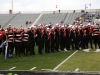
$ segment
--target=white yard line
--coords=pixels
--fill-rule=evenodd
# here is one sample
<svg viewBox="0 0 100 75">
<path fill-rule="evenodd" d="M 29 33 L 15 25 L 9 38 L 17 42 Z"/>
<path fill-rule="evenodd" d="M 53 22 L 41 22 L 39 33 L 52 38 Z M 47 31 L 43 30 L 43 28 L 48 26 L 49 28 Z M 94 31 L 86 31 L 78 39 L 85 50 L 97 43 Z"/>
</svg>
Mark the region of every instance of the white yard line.
<svg viewBox="0 0 100 75">
<path fill-rule="evenodd" d="M 37 68 L 35 67 L 34 67 L 29 70 L 33 70 Z"/>
<path fill-rule="evenodd" d="M 79 70 L 79 68 L 77 68 L 76 67 L 75 72 L 78 72 Z"/>
<path fill-rule="evenodd" d="M 65 62 L 70 58 L 76 53 L 78 52 L 78 50 L 76 51 L 63 61 L 52 70 L 55 70 Z"/>
<path fill-rule="evenodd" d="M 13 67 L 8 70 L 12 70 L 16 68 L 17 67 Z"/>
</svg>

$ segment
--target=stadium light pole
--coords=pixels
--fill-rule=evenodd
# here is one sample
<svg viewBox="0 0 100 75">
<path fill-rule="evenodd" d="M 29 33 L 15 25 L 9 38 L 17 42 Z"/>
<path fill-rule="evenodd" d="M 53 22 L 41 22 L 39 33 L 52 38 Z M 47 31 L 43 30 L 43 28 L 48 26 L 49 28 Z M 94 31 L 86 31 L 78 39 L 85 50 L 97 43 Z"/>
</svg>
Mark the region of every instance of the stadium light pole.
<svg viewBox="0 0 100 75">
<path fill-rule="evenodd" d="M 12 14 L 13 12 L 13 0 L 11 0 L 12 10 Z"/>
</svg>

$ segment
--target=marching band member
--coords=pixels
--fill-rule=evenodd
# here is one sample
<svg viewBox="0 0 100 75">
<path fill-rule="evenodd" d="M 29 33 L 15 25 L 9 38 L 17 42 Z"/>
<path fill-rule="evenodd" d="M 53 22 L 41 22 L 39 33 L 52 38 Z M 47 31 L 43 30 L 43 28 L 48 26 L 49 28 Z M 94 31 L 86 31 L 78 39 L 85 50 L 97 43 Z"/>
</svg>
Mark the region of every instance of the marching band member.
<svg viewBox="0 0 100 75">
<path fill-rule="evenodd" d="M 41 31 L 42 26 L 40 24 L 39 27 L 38 27 L 36 32 L 37 36 L 38 48 L 38 53 L 41 54 L 42 54 L 42 47 L 43 49 L 42 44 L 42 39 L 43 33 Z"/>
<path fill-rule="evenodd" d="M 29 42 L 29 47 L 30 55 L 35 55 L 35 49 L 34 51 L 35 41 L 35 36 L 34 31 L 34 27 L 31 27 L 31 28 L 28 32 L 27 38 L 29 36 L 28 40 Z"/>
<path fill-rule="evenodd" d="M 8 48 L 7 55 L 12 54 L 13 54 L 13 46 L 14 38 L 14 34 L 12 29 L 9 29 L 7 34 L 6 35 L 7 42 L 8 44 Z"/>
<path fill-rule="evenodd" d="M 97 49 L 97 44 L 100 50 L 100 31 L 98 26 L 96 25 L 94 25 L 93 28 L 93 35 L 94 41 L 95 49 Z"/>
<path fill-rule="evenodd" d="M 15 53 L 17 57 L 20 57 L 21 52 L 22 40 L 22 34 L 20 29 L 16 29 L 15 36 Z"/>
<path fill-rule="evenodd" d="M 56 27 L 54 31 L 55 33 L 55 49 L 58 53 L 59 51 L 59 35 L 60 37 L 59 32 L 59 24 L 56 24 Z"/>
<path fill-rule="evenodd" d="M 29 43 L 28 45 L 29 39 L 29 35 L 27 29 L 24 29 L 23 33 L 22 34 L 22 46 L 23 52 L 25 56 L 29 56 L 28 55 L 29 50 L 28 52 L 29 47 L 28 49 Z"/>
</svg>

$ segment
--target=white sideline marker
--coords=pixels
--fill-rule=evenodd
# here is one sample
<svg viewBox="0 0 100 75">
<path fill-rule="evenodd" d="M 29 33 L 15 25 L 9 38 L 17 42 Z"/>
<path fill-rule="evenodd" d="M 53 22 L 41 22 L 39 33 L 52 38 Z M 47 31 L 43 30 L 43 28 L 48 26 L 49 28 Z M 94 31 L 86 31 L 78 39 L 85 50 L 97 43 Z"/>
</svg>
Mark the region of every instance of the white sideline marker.
<svg viewBox="0 0 100 75">
<path fill-rule="evenodd" d="M 52 69 L 40 69 L 43 71 L 52 71 Z"/>
<path fill-rule="evenodd" d="M 35 67 L 34 67 L 29 70 L 33 70 L 37 68 Z"/>
<path fill-rule="evenodd" d="M 12 70 L 16 68 L 17 67 L 13 67 L 8 70 Z"/>
<path fill-rule="evenodd" d="M 76 53 L 79 51 L 77 49 L 76 51 L 63 61 L 52 70 L 55 70 L 65 62 L 70 58 Z"/>
<path fill-rule="evenodd" d="M 75 72 L 78 72 L 79 70 L 79 68 L 77 68 L 76 67 Z"/>
</svg>

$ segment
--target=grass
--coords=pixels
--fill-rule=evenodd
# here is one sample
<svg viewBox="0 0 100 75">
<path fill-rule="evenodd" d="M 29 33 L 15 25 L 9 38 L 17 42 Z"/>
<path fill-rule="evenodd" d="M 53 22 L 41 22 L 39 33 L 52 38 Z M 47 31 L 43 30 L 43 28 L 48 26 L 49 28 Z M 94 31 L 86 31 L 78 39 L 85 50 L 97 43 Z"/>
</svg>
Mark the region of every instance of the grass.
<svg viewBox="0 0 100 75">
<path fill-rule="evenodd" d="M 83 52 L 82 50 L 80 51 L 79 51 L 67 61 L 58 68 L 58 70 L 65 71 L 75 71 L 76 68 L 79 68 L 79 71 L 99 71 L 100 69 L 100 65 L 99 67 L 100 63 L 100 52 L 93 52 L 94 50 L 89 51 L 91 52 Z"/>
<path fill-rule="evenodd" d="M 47 54 L 43 52 L 43 55 L 38 54 L 37 50 L 37 46 L 35 49 L 36 49 L 36 55 L 30 56 L 23 56 L 19 57 L 7 58 L 7 60 L 5 60 L 3 55 L 0 55 L 0 70 L 9 70 L 9 68 L 16 67 L 14 70 L 28 70 L 32 68 L 33 67 L 38 67 L 34 70 L 48 69 L 53 69 L 55 67 L 66 58 L 74 52 L 74 51 L 67 52 L 63 52 L 49 53 Z"/>
<path fill-rule="evenodd" d="M 43 55 L 38 54 L 37 47 L 36 45 L 35 49 L 36 51 L 36 55 L 31 56 L 27 56 L 15 57 L 15 56 L 12 58 L 7 58 L 7 60 L 5 60 L 3 55 L 0 55 L 0 70 L 9 70 L 9 68 L 16 67 L 14 70 L 28 70 L 34 67 L 38 67 L 34 70 L 38 70 L 38 71 L 42 69 L 52 69 L 54 68 L 65 59 L 75 51 L 73 50 L 72 50 L 69 52 L 62 52 L 48 53 L 44 53 L 44 52 L 43 50 Z M 81 50 L 79 51 L 69 59 L 56 70 L 65 71 L 75 71 L 76 68 L 79 68 L 79 71 L 99 71 L 100 69 L 99 63 L 100 61 L 100 52 L 93 52 L 96 50 L 92 49 L 91 48 L 90 52 L 84 52 Z"/>
</svg>

